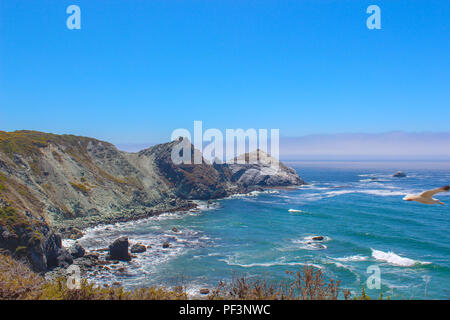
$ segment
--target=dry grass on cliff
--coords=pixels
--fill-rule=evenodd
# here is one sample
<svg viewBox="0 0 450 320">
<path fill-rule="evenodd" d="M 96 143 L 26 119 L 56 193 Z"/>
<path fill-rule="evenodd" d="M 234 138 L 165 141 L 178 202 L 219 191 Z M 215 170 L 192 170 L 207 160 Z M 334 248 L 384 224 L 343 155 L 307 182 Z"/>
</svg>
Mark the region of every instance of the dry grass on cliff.
<svg viewBox="0 0 450 320">
<path fill-rule="evenodd" d="M 84 280 L 81 284 L 80 289 L 69 289 L 66 284 L 66 280 L 62 278 L 54 281 L 49 282 L 45 281 L 43 277 L 34 273 L 26 266 L 7 255 L 0 254 L 0 300 L 172 300 L 187 299 L 185 292 L 180 288 L 172 290 L 154 287 L 137 289 L 132 291 L 128 291 L 120 287 L 111 287 L 107 288 L 97 287 Z"/>
<path fill-rule="evenodd" d="M 26 299 L 29 295 L 34 293 L 39 290 L 44 283 L 43 278 L 33 272 L 23 264 L 6 255 L 0 254 L 0 299 L 7 300 Z"/>
<path fill-rule="evenodd" d="M 284 283 L 276 282 L 272 282 L 265 280 L 250 280 L 244 277 L 234 277 L 231 283 L 227 284 L 223 282 L 219 283 L 218 287 L 207 297 L 214 300 L 220 299 L 253 300 L 336 300 L 340 298 L 346 300 L 350 298 L 350 292 L 347 290 L 341 290 L 339 281 L 335 281 L 331 279 L 326 279 L 321 270 L 310 266 L 305 266 L 303 269 L 296 272 L 286 272 L 291 276 L 291 280 Z"/>
<path fill-rule="evenodd" d="M 4 254 L 0 254 L 0 300 L 188 300 L 188 296 L 182 286 L 172 289 L 152 287 L 146 288 L 141 288 L 129 291 L 119 287 L 99 287 L 84 280 L 81 284 L 80 289 L 68 289 L 66 280 L 62 278 L 51 281 L 45 281 L 43 277 L 34 273 L 25 265 Z M 340 283 L 326 278 L 319 268 L 305 267 L 301 270 L 287 273 L 292 276 L 291 281 L 284 283 L 261 280 L 250 280 L 244 277 L 236 277 L 228 284 L 222 282 L 208 295 L 206 299 L 215 300 L 331 300 L 344 299 L 367 300 L 371 298 L 363 290 L 360 296 L 351 296 L 349 291 L 340 289 Z M 378 299 L 384 299 L 381 295 Z"/>
</svg>

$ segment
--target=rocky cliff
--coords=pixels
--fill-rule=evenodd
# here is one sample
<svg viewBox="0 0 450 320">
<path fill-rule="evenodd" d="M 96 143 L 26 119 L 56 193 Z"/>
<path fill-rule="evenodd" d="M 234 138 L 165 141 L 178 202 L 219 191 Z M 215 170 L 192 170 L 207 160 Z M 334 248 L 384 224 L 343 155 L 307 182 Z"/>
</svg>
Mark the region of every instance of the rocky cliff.
<svg viewBox="0 0 450 320">
<path fill-rule="evenodd" d="M 194 206 L 191 200 L 221 198 L 237 192 L 241 193 L 267 186 L 299 185 L 304 183 L 296 172 L 280 163 L 279 170 L 275 171 L 269 165 L 248 163 L 234 164 L 211 164 L 202 158 L 202 164 L 174 164 L 171 160 L 171 153 L 178 141 L 157 145 L 137 153 L 120 152 L 113 144 L 91 138 L 68 135 L 57 135 L 32 131 L 0 132 L 0 246 L 29 261 L 36 270 L 43 270 L 58 265 L 70 263 L 70 258 L 61 246 L 61 238 L 58 233 L 72 237 L 80 236 L 83 228 L 94 225 L 141 218 L 171 210 L 183 210 Z M 197 152 L 192 146 L 191 158 Z"/>
<path fill-rule="evenodd" d="M 265 152 L 259 149 L 235 158 L 232 164 L 227 165 L 231 173 L 230 180 L 239 185 L 246 187 L 250 186 L 273 187 L 295 186 L 305 184 L 294 169 L 288 167 L 278 160 L 272 157 Z"/>
</svg>

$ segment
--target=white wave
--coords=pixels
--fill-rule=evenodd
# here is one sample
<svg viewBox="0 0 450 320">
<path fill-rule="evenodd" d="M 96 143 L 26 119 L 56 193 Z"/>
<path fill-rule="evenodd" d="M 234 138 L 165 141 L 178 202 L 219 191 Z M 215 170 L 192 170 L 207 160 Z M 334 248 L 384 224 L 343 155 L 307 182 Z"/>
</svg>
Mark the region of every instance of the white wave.
<svg viewBox="0 0 450 320">
<path fill-rule="evenodd" d="M 70 239 L 62 239 L 62 246 L 65 248 L 69 248 L 73 246 L 76 242 L 76 240 Z"/>
<path fill-rule="evenodd" d="M 219 208 L 220 208 L 220 206 L 219 202 L 215 201 L 213 202 L 209 201 L 197 200 L 193 200 L 193 201 L 197 206 L 196 208 L 189 210 L 192 212 L 204 211 L 215 210 Z"/>
<path fill-rule="evenodd" d="M 296 209 L 289 209 L 288 212 L 295 213 L 299 213 L 304 212 L 304 211 Z"/>
<path fill-rule="evenodd" d="M 332 258 L 335 260 L 342 262 L 352 262 L 361 261 L 365 261 L 369 259 L 369 257 L 365 256 L 357 255 L 353 255 L 355 256 L 351 256 L 339 258 Z"/>
<path fill-rule="evenodd" d="M 372 257 L 379 261 L 387 262 L 389 264 L 395 266 L 410 267 L 415 265 L 424 264 L 430 264 L 430 262 L 424 262 L 403 257 L 400 256 L 391 251 L 385 252 L 379 250 L 371 249 L 372 251 Z"/>
<path fill-rule="evenodd" d="M 312 266 L 320 269 L 323 267 L 322 266 L 315 264 L 306 263 L 300 262 L 295 262 L 275 261 L 265 262 L 253 263 L 245 264 L 243 263 L 233 262 L 228 259 L 219 259 L 219 261 L 222 261 L 226 263 L 231 266 L 239 266 L 244 268 L 259 267 L 263 267 L 284 266 Z"/>
<path fill-rule="evenodd" d="M 382 196 L 403 196 L 409 193 L 402 191 L 397 191 L 378 189 L 357 189 L 355 190 L 345 190 L 331 191 L 324 194 L 328 197 L 333 197 L 342 195 L 347 194 L 356 193 L 373 195 Z"/>
<path fill-rule="evenodd" d="M 248 197 L 256 197 L 262 194 L 279 194 L 279 192 L 278 190 L 268 189 L 269 190 L 259 191 L 252 191 L 248 193 L 240 193 L 231 195 L 223 199 L 247 198 Z"/>
<path fill-rule="evenodd" d="M 312 184 L 302 185 L 296 188 L 299 190 L 301 189 L 314 190 L 329 190 L 335 188 L 336 188 L 336 186 L 329 184 L 329 186 L 324 186 L 323 184 L 317 185 L 316 186 L 313 182 Z"/>
</svg>

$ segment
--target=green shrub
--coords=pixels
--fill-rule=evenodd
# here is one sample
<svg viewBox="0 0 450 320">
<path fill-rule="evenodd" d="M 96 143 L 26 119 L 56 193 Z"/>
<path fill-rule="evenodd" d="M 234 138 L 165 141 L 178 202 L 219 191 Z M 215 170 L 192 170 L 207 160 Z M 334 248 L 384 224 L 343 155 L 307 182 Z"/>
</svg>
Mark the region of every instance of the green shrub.
<svg viewBox="0 0 450 320">
<path fill-rule="evenodd" d="M 88 195 L 90 191 L 90 189 L 86 186 L 83 184 L 79 184 L 74 182 L 70 182 L 73 188 L 82 193 L 85 195 Z"/>
</svg>

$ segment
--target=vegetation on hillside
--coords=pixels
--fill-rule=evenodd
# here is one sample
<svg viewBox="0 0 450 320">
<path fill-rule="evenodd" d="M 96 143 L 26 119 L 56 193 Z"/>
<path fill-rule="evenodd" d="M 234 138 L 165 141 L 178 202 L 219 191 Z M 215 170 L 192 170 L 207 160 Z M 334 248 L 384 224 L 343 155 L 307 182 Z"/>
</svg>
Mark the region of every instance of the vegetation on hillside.
<svg viewBox="0 0 450 320">
<path fill-rule="evenodd" d="M 52 281 L 47 281 L 41 276 L 33 272 L 23 264 L 4 254 L 0 254 L 0 300 L 124 300 L 184 300 L 189 298 L 183 287 L 177 287 L 172 289 L 152 287 L 129 290 L 117 286 L 99 287 L 82 279 L 79 289 L 68 289 L 67 280 L 62 277 Z M 326 279 L 321 270 L 311 267 L 306 267 L 296 272 L 287 272 L 292 276 L 290 281 L 284 283 L 261 280 L 252 280 L 242 277 L 236 277 L 228 284 L 222 282 L 205 298 L 212 300 L 227 300 L 231 299 L 246 300 L 308 300 L 365 299 L 370 299 L 363 289 L 361 296 L 351 297 L 349 290 L 340 290 L 339 281 L 335 282 L 331 279 Z"/>
<path fill-rule="evenodd" d="M 85 137 L 81 137 L 73 135 L 59 135 L 34 131 L 22 130 L 20 131 L 8 132 L 0 131 L 0 151 L 11 157 L 15 154 L 19 154 L 23 156 L 37 156 L 40 152 L 39 148 L 45 148 L 51 143 L 58 145 L 63 145 L 67 146 L 69 151 L 71 150 L 75 152 L 78 148 L 86 146 L 89 141 L 94 141 L 95 139 Z"/>
</svg>

